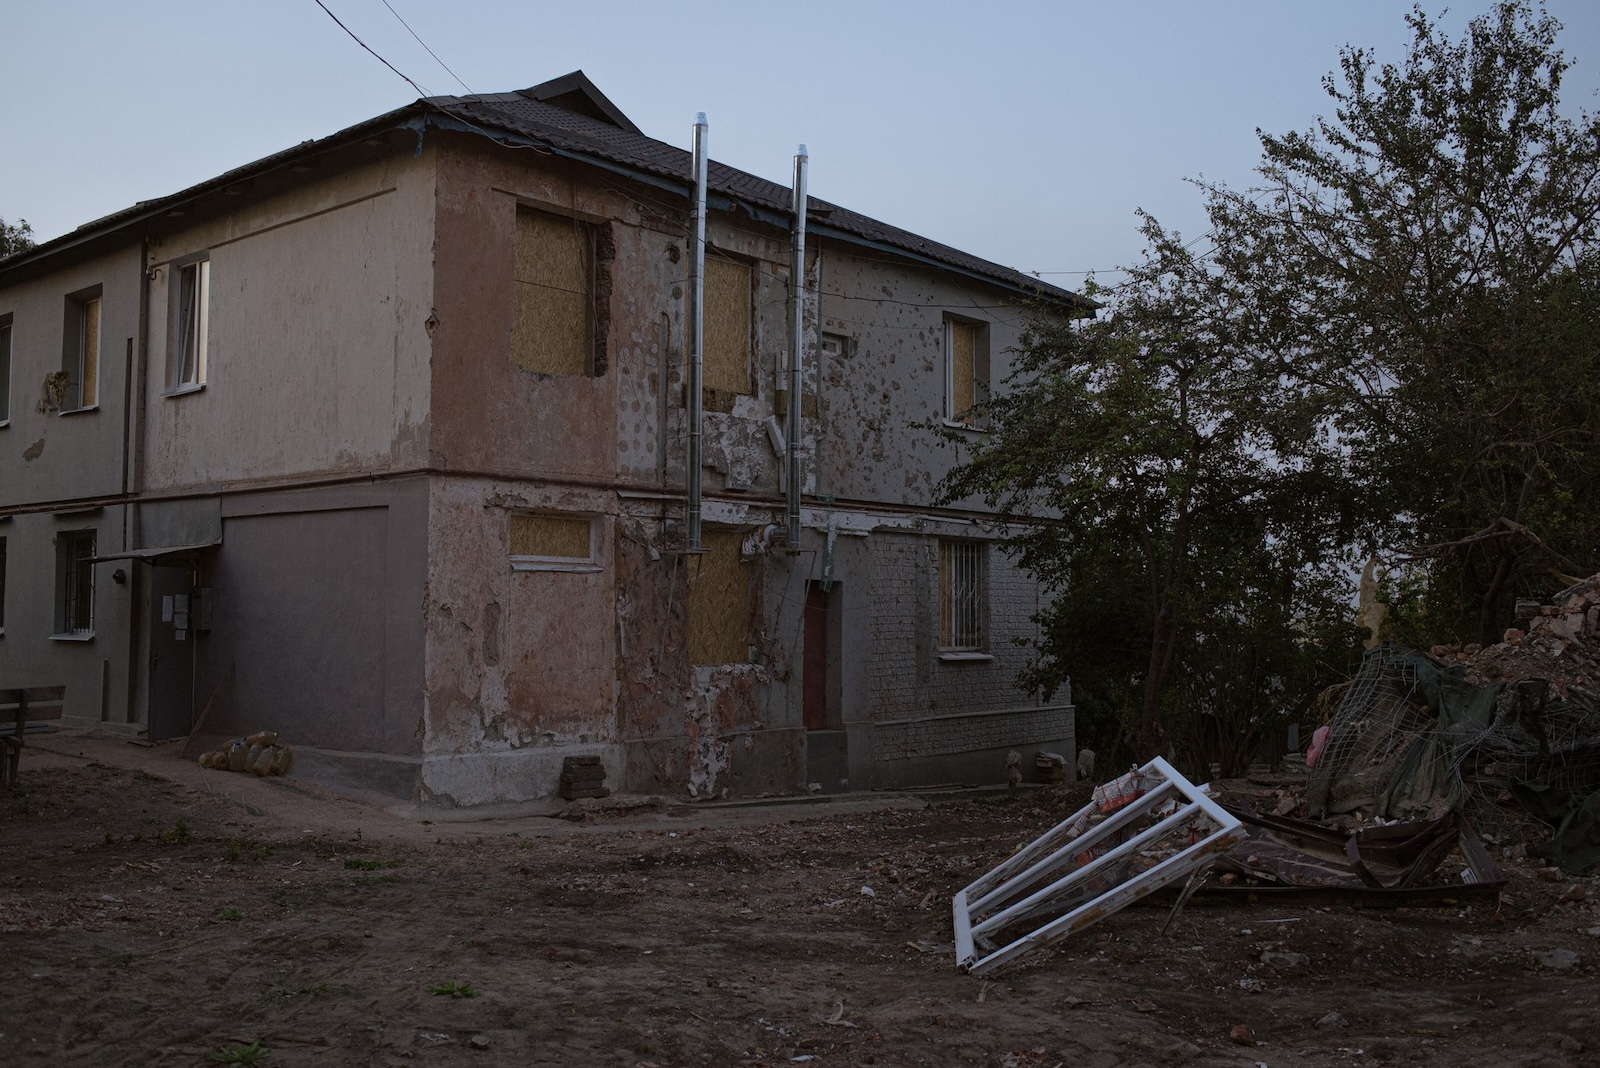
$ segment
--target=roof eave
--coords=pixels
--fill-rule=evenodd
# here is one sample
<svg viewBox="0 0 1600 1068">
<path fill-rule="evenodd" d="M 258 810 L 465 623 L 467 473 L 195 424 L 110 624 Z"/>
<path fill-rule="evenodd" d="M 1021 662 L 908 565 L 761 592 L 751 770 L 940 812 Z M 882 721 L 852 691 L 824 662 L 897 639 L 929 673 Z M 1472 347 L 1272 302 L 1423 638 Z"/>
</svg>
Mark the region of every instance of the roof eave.
<svg viewBox="0 0 1600 1068">
<path fill-rule="evenodd" d="M 425 101 L 420 100 L 321 138 L 310 140 L 236 168 L 168 196 L 139 203 L 80 226 L 72 231 L 0 260 L 0 285 L 36 273 L 64 254 L 145 226 L 208 195 L 297 163 L 381 131 L 410 126 L 405 120 L 438 109 Z"/>
</svg>

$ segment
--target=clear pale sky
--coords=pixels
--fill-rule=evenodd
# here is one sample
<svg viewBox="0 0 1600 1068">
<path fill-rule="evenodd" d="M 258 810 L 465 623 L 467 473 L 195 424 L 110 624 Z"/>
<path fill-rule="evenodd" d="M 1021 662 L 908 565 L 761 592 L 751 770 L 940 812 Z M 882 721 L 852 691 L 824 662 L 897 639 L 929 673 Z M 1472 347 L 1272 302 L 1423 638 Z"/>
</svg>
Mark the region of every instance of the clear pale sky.
<svg viewBox="0 0 1600 1068">
<path fill-rule="evenodd" d="M 784 183 L 798 142 L 810 148 L 812 194 L 1073 288 L 1084 270 L 1130 263 L 1140 255 L 1136 207 L 1196 237 L 1204 230 L 1199 197 L 1183 179 L 1197 176 L 1246 187 L 1258 153 L 1254 130 L 1302 129 L 1332 108 L 1320 85 L 1346 43 L 1373 47 L 1381 59 L 1401 60 L 1409 34 L 1402 17 L 1411 5 L 1391 0 L 1145 0 L 978 3 L 937 0 L 589 2 L 387 0 L 421 38 L 476 93 L 517 90 L 580 68 L 649 135 L 687 148 L 695 111 L 708 112 L 714 158 Z M 41 241 L 144 199 L 164 196 L 238 165 L 406 104 L 419 94 L 346 35 L 313 0 L 0 0 L 0 218 L 29 220 Z M 367 44 L 431 93 L 465 92 L 380 0 L 323 0 Z M 1548 10 L 1566 25 L 1561 46 L 1576 62 L 1563 87 L 1568 112 L 1600 110 L 1600 1 L 1548 0 Z M 1454 34 L 1490 0 L 1457 0 L 1442 21 Z"/>
</svg>

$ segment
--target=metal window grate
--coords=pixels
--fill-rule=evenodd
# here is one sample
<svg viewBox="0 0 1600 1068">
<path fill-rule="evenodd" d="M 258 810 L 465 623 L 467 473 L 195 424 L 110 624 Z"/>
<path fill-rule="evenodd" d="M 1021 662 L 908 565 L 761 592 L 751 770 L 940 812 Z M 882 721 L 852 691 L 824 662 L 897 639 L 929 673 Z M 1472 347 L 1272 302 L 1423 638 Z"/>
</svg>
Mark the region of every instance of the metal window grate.
<svg viewBox="0 0 1600 1068">
<path fill-rule="evenodd" d="M 93 591 L 94 573 L 91 561 L 95 554 L 96 541 L 94 532 L 63 532 L 60 553 L 60 571 L 62 606 L 62 632 L 70 634 L 90 633 L 93 629 Z"/>
<path fill-rule="evenodd" d="M 941 541 L 940 546 L 940 648 L 951 651 L 981 651 L 983 643 L 982 613 L 983 597 L 983 557 L 984 543 L 969 541 Z"/>
</svg>

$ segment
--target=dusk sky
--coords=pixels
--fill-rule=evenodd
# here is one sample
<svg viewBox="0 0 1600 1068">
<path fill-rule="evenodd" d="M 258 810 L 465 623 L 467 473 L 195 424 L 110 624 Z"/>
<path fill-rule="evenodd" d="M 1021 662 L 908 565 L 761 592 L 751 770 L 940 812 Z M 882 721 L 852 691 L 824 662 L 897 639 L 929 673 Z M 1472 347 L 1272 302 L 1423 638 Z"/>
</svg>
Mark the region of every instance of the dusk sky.
<svg viewBox="0 0 1600 1068">
<path fill-rule="evenodd" d="M 580 68 L 649 135 L 687 148 L 695 112 L 708 112 L 714 158 L 784 183 L 798 142 L 811 149 L 811 193 L 1065 286 L 1078 287 L 1086 269 L 1106 270 L 1139 257 L 1138 207 L 1194 237 L 1204 232 L 1199 195 L 1184 179 L 1200 177 L 1246 187 L 1257 155 L 1256 127 L 1283 133 L 1332 110 L 1320 84 L 1345 43 L 1371 46 L 1382 59 L 1401 60 L 1409 36 L 1403 3 L 1374 0 L 952 3 L 946 2 L 541 3 L 495 0 L 323 0 L 327 7 L 379 54 L 432 94 L 466 92 L 441 62 L 475 92 L 513 91 Z M 418 93 L 357 44 L 312 0 L 168 0 L 156 4 L 98 0 L 3 0 L 0 104 L 6 135 L 0 168 L 0 218 L 29 220 L 41 241 L 144 199 L 164 196 L 241 164 L 406 104 Z M 1551 0 L 1547 8 L 1567 26 L 1560 44 L 1575 62 L 1563 94 L 1569 112 L 1600 110 L 1600 2 Z M 1463 0 L 1442 21 L 1454 35 L 1488 0 Z"/>
</svg>

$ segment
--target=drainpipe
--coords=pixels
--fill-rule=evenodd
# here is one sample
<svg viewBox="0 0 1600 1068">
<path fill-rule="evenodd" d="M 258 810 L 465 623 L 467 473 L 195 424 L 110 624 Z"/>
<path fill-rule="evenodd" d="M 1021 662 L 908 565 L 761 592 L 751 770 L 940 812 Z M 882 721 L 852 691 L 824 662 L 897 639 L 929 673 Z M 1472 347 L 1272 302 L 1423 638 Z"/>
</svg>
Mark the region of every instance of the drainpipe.
<svg viewBox="0 0 1600 1068">
<path fill-rule="evenodd" d="M 701 467 L 703 343 L 704 335 L 704 273 L 706 238 L 707 160 L 708 126 L 705 113 L 697 113 L 693 131 L 693 175 L 694 181 L 693 232 L 691 252 L 690 354 L 688 364 L 687 532 L 687 551 L 701 551 Z"/>
<path fill-rule="evenodd" d="M 800 508 L 801 488 L 800 440 L 801 436 L 801 356 L 804 336 L 805 254 L 808 155 L 806 146 L 801 144 L 794 158 L 791 287 L 791 336 L 788 377 L 787 454 L 787 546 L 790 551 L 800 550 L 801 530 Z"/>
<path fill-rule="evenodd" d="M 122 484 L 123 502 L 123 550 L 135 548 L 134 542 L 142 542 L 140 506 L 133 500 L 144 488 L 143 464 L 146 442 L 147 371 L 150 322 L 151 277 L 150 273 L 151 241 L 146 236 L 140 244 L 138 333 L 136 349 L 129 354 L 126 369 Z M 140 716 L 139 683 L 146 678 L 139 669 L 146 611 L 144 600 L 145 569 L 129 561 L 129 612 L 124 723 L 138 724 Z"/>
</svg>

